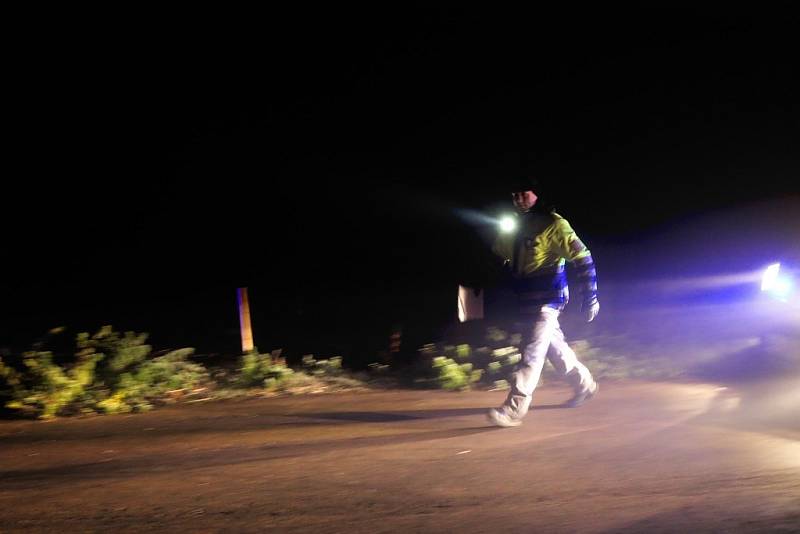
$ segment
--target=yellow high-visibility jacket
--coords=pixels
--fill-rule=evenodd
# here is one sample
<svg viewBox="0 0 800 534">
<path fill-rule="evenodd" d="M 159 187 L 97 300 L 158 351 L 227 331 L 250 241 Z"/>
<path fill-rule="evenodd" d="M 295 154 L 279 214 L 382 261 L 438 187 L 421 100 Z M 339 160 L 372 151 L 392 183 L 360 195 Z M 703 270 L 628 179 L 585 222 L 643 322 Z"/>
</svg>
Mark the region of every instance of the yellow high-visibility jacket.
<svg viewBox="0 0 800 534">
<path fill-rule="evenodd" d="M 578 237 L 566 219 L 554 212 L 546 213 L 532 211 L 518 215 L 516 232 L 498 235 L 493 247 L 493 252 L 506 261 L 512 276 L 514 288 L 520 300 L 521 312 L 536 313 L 543 305 L 562 310 L 569 300 L 569 291 L 564 264 L 568 261 L 575 266 L 585 302 L 597 299 L 597 278 L 593 260 L 590 252 Z"/>
</svg>

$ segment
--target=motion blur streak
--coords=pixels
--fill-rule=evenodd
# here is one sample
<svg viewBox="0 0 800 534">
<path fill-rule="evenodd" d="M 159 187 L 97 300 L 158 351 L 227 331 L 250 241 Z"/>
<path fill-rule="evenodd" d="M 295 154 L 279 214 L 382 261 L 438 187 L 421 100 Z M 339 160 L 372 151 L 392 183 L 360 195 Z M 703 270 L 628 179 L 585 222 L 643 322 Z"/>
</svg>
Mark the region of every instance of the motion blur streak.
<svg viewBox="0 0 800 534">
<path fill-rule="evenodd" d="M 502 220 L 498 218 L 489 216 L 482 212 L 476 210 L 466 209 L 455 209 L 454 212 L 460 219 L 469 224 L 474 225 L 485 225 L 498 226 Z"/>
<path fill-rule="evenodd" d="M 724 288 L 760 282 L 763 272 L 759 271 L 690 277 L 684 277 L 672 279 L 665 279 L 642 282 L 634 284 L 639 287 L 648 289 L 658 294 L 667 294 Z"/>
</svg>

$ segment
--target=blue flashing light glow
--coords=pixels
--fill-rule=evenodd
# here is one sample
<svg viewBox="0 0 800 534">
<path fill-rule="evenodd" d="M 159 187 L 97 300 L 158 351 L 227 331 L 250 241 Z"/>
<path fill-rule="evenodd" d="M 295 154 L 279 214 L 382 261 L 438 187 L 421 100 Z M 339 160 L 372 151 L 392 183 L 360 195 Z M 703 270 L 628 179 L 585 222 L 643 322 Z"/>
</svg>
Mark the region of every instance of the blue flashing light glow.
<svg viewBox="0 0 800 534">
<path fill-rule="evenodd" d="M 764 273 L 762 278 L 761 289 L 763 291 L 771 291 L 775 286 L 779 276 L 780 272 L 780 263 L 776 263 L 768 266 Z"/>
<path fill-rule="evenodd" d="M 770 292 L 777 298 L 784 301 L 788 299 L 791 295 L 793 291 L 794 287 L 793 281 L 787 277 L 779 277 L 776 281 L 775 285 Z"/>
<path fill-rule="evenodd" d="M 780 267 L 780 263 L 776 263 L 767 267 L 762 278 L 761 290 L 768 293 L 775 298 L 782 301 L 787 301 L 794 291 L 794 280 L 787 274 L 782 273 Z"/>
</svg>

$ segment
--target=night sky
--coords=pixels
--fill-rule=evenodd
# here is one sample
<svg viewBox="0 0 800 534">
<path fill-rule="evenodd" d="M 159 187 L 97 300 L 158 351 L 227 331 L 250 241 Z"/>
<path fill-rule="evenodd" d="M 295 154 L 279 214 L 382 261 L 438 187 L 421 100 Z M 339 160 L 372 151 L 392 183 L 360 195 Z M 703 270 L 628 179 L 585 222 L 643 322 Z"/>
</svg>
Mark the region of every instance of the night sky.
<svg viewBox="0 0 800 534">
<path fill-rule="evenodd" d="M 697 217 L 794 199 L 799 195 L 797 18 L 789 15 L 788 2 L 768 10 L 746 11 L 667 7 L 632 10 L 493 12 L 436 9 L 305 9 L 252 13 L 75 13 L 36 25 L 17 45 L 7 81 L 15 97 L 6 99 L 11 137 L 2 204 L 3 236 L 0 347 L 23 345 L 48 328 L 64 324 L 75 330 L 108 324 L 152 332 L 154 343 L 197 346 L 201 350 L 236 351 L 235 287 L 251 287 L 257 344 L 299 346 L 297 339 L 329 339 L 319 350 L 367 351 L 355 337 L 384 336 L 392 324 L 427 320 L 431 330 L 451 319 L 453 303 L 433 295 L 455 295 L 454 285 L 484 277 L 486 228 L 474 227 L 456 215 L 464 208 L 494 214 L 509 201 L 502 182 L 525 173 L 546 178 L 560 209 L 595 252 L 601 279 L 628 276 L 625 259 L 611 251 L 628 250 Z"/>
</svg>

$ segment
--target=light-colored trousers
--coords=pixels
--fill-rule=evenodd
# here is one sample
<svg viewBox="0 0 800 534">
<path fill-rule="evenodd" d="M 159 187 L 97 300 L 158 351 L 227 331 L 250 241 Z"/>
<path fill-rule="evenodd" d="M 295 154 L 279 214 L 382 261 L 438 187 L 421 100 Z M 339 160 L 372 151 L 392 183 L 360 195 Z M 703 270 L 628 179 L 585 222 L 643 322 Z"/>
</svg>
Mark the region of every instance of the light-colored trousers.
<svg viewBox="0 0 800 534">
<path fill-rule="evenodd" d="M 559 310 L 549 307 L 542 307 L 534 319 L 530 329 L 523 338 L 523 347 L 522 358 L 511 378 L 511 389 L 503 407 L 507 414 L 514 418 L 522 418 L 528 411 L 534 391 L 539 381 L 546 358 L 555 368 L 573 388 L 576 394 L 587 390 L 593 385 L 593 377 L 587 368 L 579 362 L 576 355 L 566 342 L 558 321 Z"/>
</svg>

